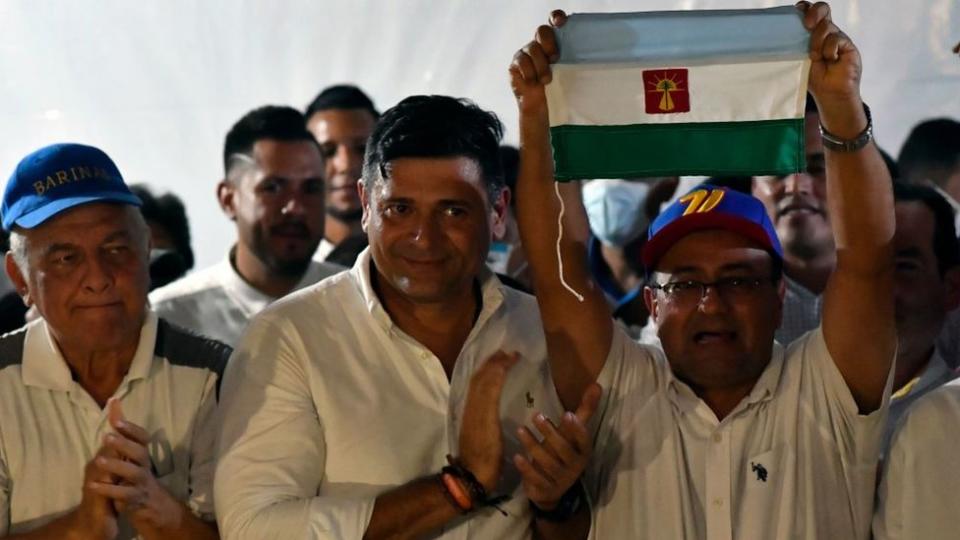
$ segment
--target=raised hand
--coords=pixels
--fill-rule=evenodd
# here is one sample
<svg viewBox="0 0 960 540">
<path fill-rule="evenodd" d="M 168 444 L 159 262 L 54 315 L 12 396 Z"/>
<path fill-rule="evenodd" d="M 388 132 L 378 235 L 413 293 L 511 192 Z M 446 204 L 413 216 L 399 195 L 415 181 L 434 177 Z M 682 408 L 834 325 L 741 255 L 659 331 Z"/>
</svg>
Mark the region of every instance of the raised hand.
<svg viewBox="0 0 960 540">
<path fill-rule="evenodd" d="M 465 405 L 459 443 L 460 453 L 459 458 L 463 465 L 472 472 L 488 493 L 492 493 L 500 479 L 503 448 L 503 441 L 499 411 L 500 398 L 503 386 L 510 368 L 518 362 L 519 358 L 516 353 L 509 354 L 497 352 L 487 360 L 472 376 Z"/>
<path fill-rule="evenodd" d="M 567 15 L 562 10 L 554 10 L 550 16 L 550 24 L 540 26 L 536 31 L 534 39 L 516 53 L 509 68 L 512 88 L 521 112 L 545 112 L 546 100 L 543 86 L 547 84 L 553 79 L 550 64 L 559 60 L 559 50 L 554 30 L 566 22 Z"/>
<path fill-rule="evenodd" d="M 796 5 L 803 15 L 803 25 L 811 33 L 810 46 L 811 67 L 809 77 L 809 90 L 817 104 L 822 125 L 833 134 L 844 139 L 853 138 L 867 126 L 867 120 L 862 108 L 860 89 L 862 67 L 860 53 L 849 37 L 832 22 L 830 6 L 823 2 L 812 4 L 803 0 Z"/>
<path fill-rule="evenodd" d="M 596 410 L 601 396 L 601 387 L 594 383 L 586 388 L 576 412 L 567 412 L 562 416 L 559 427 L 539 412 L 534 416 L 534 424 L 542 436 L 541 441 L 525 427 L 518 428 L 518 436 L 526 451 L 526 455 L 515 454 L 513 461 L 521 475 L 523 487 L 528 498 L 541 509 L 547 511 L 554 509 L 562 496 L 580 478 L 590 459 L 592 444 L 586 427 Z"/>
</svg>

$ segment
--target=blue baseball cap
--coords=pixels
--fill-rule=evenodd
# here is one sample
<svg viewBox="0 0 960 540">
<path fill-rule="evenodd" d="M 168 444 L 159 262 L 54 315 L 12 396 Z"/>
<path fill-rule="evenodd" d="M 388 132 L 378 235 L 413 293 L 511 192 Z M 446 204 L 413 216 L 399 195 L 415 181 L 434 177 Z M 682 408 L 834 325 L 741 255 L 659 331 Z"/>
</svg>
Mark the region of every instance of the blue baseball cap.
<svg viewBox="0 0 960 540">
<path fill-rule="evenodd" d="M 648 239 L 642 250 L 642 261 L 648 273 L 653 271 L 654 267 L 666 251 L 686 235 L 696 231 L 718 229 L 730 231 L 753 240 L 782 261 L 783 251 L 774 227 L 762 202 L 755 197 L 730 189 L 702 183 L 667 207 L 649 227 Z"/>
<path fill-rule="evenodd" d="M 79 205 L 94 202 L 112 202 L 140 206 L 142 202 L 128 188 L 114 162 L 100 149 L 90 146 L 73 143 L 61 143 L 44 147 L 28 155 L 20 161 L 6 184 L 0 209 L 3 229 L 9 231 L 16 226 L 28 229 L 35 227 L 59 213 Z"/>
</svg>

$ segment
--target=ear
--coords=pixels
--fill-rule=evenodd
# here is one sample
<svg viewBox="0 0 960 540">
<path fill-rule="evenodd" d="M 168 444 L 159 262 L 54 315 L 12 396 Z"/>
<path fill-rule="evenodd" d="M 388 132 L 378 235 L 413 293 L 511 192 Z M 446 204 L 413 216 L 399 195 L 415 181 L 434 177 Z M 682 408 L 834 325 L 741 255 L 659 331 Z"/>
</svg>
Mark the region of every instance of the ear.
<svg viewBox="0 0 960 540">
<path fill-rule="evenodd" d="M 492 219 L 491 226 L 491 230 L 493 237 L 498 239 L 503 238 L 506 232 L 507 220 L 509 209 L 509 205 L 511 198 L 511 192 L 508 187 L 504 187 L 499 193 L 496 200 L 492 201 L 491 210 Z"/>
<path fill-rule="evenodd" d="M 956 267 L 947 270 L 943 278 L 945 286 L 944 305 L 946 311 L 952 311 L 960 306 L 960 267 Z"/>
<path fill-rule="evenodd" d="M 229 179 L 222 179 L 217 186 L 217 197 L 220 207 L 231 221 L 236 221 L 236 203 L 235 199 L 236 195 L 236 186 Z"/>
<path fill-rule="evenodd" d="M 368 225 L 371 213 L 369 206 L 369 195 L 366 191 L 362 178 L 357 181 L 357 187 L 362 207 L 361 225 L 363 232 L 368 232 Z"/>
<path fill-rule="evenodd" d="M 649 313 L 650 319 L 656 323 L 658 318 L 659 306 L 659 302 L 656 296 L 656 292 L 651 288 L 647 286 L 644 286 L 643 293 L 644 302 Z"/>
<path fill-rule="evenodd" d="M 32 302 L 28 282 L 16 262 L 11 252 L 7 252 L 5 256 L 5 270 L 11 282 L 27 307 L 32 306 Z"/>
</svg>

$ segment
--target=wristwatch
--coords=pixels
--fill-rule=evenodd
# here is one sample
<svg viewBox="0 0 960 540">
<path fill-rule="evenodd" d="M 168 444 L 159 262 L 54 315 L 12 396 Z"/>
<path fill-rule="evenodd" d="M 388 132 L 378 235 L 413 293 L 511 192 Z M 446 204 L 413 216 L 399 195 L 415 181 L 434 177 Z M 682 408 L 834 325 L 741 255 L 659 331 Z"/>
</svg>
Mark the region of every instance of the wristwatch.
<svg viewBox="0 0 960 540">
<path fill-rule="evenodd" d="M 867 105 L 863 103 L 863 107 L 867 120 L 867 125 L 862 132 L 852 139 L 848 140 L 842 139 L 832 134 L 825 129 L 821 122 L 819 129 L 822 139 L 823 146 L 828 149 L 839 152 L 854 152 L 866 146 L 873 139 L 873 128 L 871 112 Z"/>
<path fill-rule="evenodd" d="M 586 496 L 584 489 L 580 481 L 576 481 L 562 496 L 555 508 L 549 511 L 542 510 L 531 501 L 530 504 L 531 510 L 535 518 L 557 523 L 565 521 L 577 513 L 583 504 Z"/>
</svg>

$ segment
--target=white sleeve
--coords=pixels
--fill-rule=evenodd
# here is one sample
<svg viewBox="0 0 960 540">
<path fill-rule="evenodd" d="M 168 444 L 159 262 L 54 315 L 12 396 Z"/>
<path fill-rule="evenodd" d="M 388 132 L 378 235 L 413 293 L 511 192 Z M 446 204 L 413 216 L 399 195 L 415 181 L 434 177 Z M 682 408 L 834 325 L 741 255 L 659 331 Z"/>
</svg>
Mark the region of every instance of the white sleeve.
<svg viewBox="0 0 960 540">
<path fill-rule="evenodd" d="M 221 391 L 221 428 L 218 450 L 219 459 L 214 483 L 217 517 L 222 537 L 232 539 L 322 539 L 361 538 L 369 522 L 375 501 L 374 497 L 353 499 L 317 496 L 325 471 L 325 446 L 323 426 L 311 394 L 307 368 L 309 356 L 296 332 L 281 321 L 273 322 L 261 316 L 255 318 L 228 363 Z M 312 351 L 311 354 L 323 354 L 327 351 Z"/>
<path fill-rule="evenodd" d="M 821 327 L 817 327 L 791 344 L 787 352 L 785 362 L 799 360 L 803 361 L 804 396 L 814 415 L 823 422 L 829 423 L 842 452 L 849 457 L 855 456 L 867 463 L 875 463 L 881 449 L 883 432 L 888 414 L 893 378 L 894 362 L 890 363 L 891 367 L 884 390 L 881 406 L 867 415 L 860 413 L 859 408 L 842 374 L 828 351 Z"/>
</svg>

